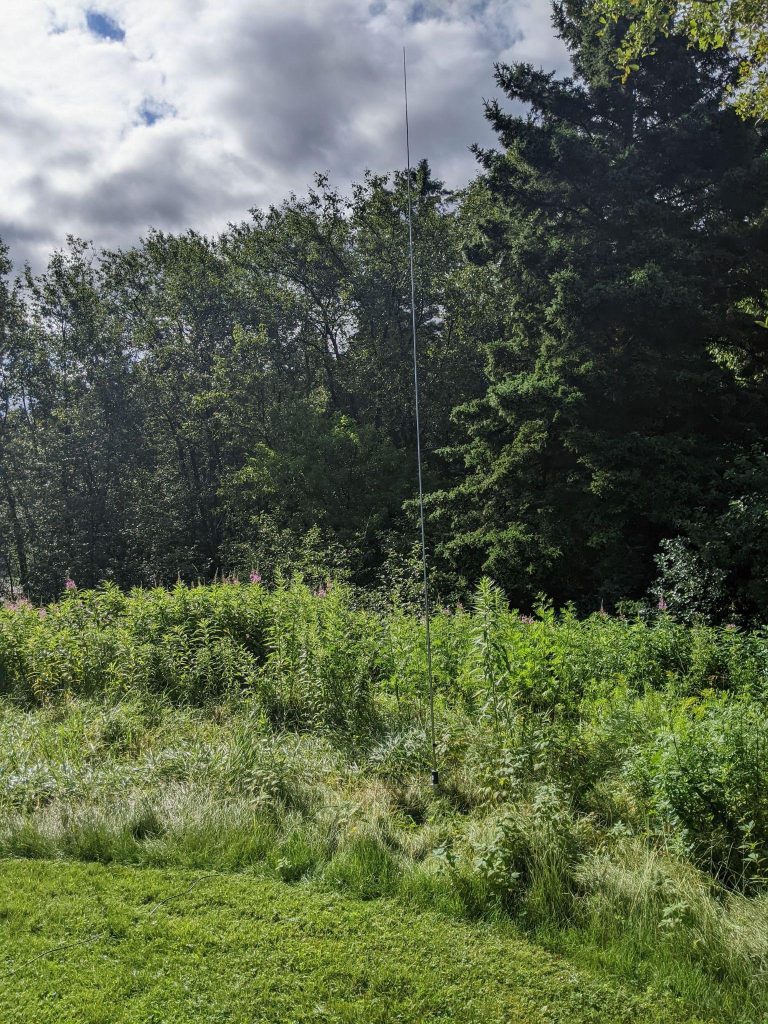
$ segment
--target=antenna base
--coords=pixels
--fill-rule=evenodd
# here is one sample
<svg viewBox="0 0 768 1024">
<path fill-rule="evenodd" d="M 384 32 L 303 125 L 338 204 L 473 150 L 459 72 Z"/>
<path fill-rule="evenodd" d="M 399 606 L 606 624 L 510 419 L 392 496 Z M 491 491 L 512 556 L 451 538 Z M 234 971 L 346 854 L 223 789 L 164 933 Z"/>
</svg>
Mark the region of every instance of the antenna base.
<svg viewBox="0 0 768 1024">
<path fill-rule="evenodd" d="M 436 789 L 439 785 L 439 773 L 437 769 L 433 769 L 431 772 L 431 785 Z"/>
</svg>

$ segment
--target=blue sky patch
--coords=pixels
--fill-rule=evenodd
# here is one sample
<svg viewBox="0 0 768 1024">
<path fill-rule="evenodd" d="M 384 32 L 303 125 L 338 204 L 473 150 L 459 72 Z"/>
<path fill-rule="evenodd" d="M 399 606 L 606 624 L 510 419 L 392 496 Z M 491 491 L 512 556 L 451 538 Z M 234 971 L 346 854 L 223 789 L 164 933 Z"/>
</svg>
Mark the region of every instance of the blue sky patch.
<svg viewBox="0 0 768 1024">
<path fill-rule="evenodd" d="M 175 108 L 170 104 L 149 98 L 143 100 L 138 109 L 138 114 L 141 121 L 145 125 L 150 126 L 167 117 L 175 116 L 176 112 Z"/>
<path fill-rule="evenodd" d="M 86 24 L 89 32 L 101 38 L 113 41 L 123 41 L 125 38 L 125 32 L 118 23 L 110 16 L 96 10 L 88 10 L 86 13 Z"/>
</svg>

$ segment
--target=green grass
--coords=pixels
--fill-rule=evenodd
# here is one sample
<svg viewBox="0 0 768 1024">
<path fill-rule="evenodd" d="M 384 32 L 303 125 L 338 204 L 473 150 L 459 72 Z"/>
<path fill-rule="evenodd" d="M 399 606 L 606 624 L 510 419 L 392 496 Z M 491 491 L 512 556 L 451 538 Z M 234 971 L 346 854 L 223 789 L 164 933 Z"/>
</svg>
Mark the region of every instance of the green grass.
<svg viewBox="0 0 768 1024">
<path fill-rule="evenodd" d="M 423 775 L 381 776 L 380 765 L 391 765 L 391 737 L 356 761 L 330 735 L 271 731 L 249 699 L 242 698 L 229 705 L 187 710 L 156 701 L 115 703 L 70 699 L 33 711 L 0 700 L 0 857 L 183 871 L 196 870 L 249 875 L 367 900 L 393 899 L 410 911 L 437 911 L 456 922 L 504 920 L 551 950 L 561 951 L 596 977 L 614 977 L 639 990 L 660 990 L 718 1024 L 740 1024 L 768 1019 L 768 894 L 726 891 L 683 857 L 623 828 L 606 828 L 593 815 L 577 814 L 561 788 L 544 783 L 522 795 L 488 798 L 482 790 L 482 734 L 476 735 L 446 774 L 446 789 L 434 793 Z"/>
<path fill-rule="evenodd" d="M 433 621 L 437 738 L 442 784 L 436 792 L 429 786 L 422 622 L 402 608 L 371 604 L 338 585 L 319 596 L 295 580 L 274 589 L 231 584 L 123 594 L 113 587 L 71 595 L 55 606 L 0 608 L 0 857 L 61 863 L 62 878 L 72 877 L 71 862 L 167 871 L 169 893 L 189 870 L 229 874 L 231 879 L 201 884 L 207 894 L 217 886 L 282 902 L 300 891 L 308 911 L 330 899 L 361 899 L 355 932 L 344 903 L 339 944 L 315 949 L 310 967 L 315 1002 L 330 1006 L 336 972 L 379 962 L 360 950 L 361 936 L 391 925 L 392 969 L 404 969 L 421 986 L 423 913 L 430 914 L 447 953 L 443 967 L 436 952 L 420 1000 L 464 985 L 445 976 L 466 938 L 490 974 L 470 974 L 467 991 L 444 1019 L 538 1019 L 514 1003 L 543 984 L 540 1003 L 574 1021 L 613 1020 L 631 1006 L 634 1019 L 686 1019 L 682 1007 L 721 1024 L 768 1021 L 768 631 L 680 625 L 664 614 L 634 621 L 595 615 L 583 620 L 543 607 L 534 620 L 519 617 L 489 583 L 481 585 L 471 610 L 439 611 Z M 508 945 L 526 961 L 524 934 L 544 966 L 557 954 L 580 970 L 587 1002 L 576 1013 L 565 990 L 552 995 L 532 969 L 502 998 L 495 964 L 509 966 Z M 439 1018 L 440 1003 L 398 1018 L 389 997 L 384 1018 L 375 1005 L 342 1020 Z M 252 999 L 269 1007 L 248 972 L 231 968 Z M 75 949 L 87 963 L 111 942 L 97 928 L 98 942 Z M 238 926 L 238 916 L 226 915 L 208 927 L 215 938 Z M 168 934 L 165 947 L 168 964 L 185 950 Z M 40 936 L 57 937 L 43 907 Z M 231 979 L 220 994 L 239 1007 Z M 164 985 L 174 992 L 176 974 L 163 968 Z M 656 993 L 644 1010 L 635 1003 L 641 992 Z M 165 911 L 152 912 L 153 943 Z M 348 1001 L 356 991 L 354 981 L 338 989 Z M 248 957 L 230 934 L 231 955 Z M 611 1000 L 624 984 L 634 995 Z M 126 880 L 133 875 L 81 875 Z M 675 1005 L 673 1018 L 657 1007 Z"/>
<path fill-rule="evenodd" d="M 178 1024 L 185 1022 L 264 1024 L 312 1021 L 417 1024 L 433 1021 L 521 1024 L 704 1023 L 662 992 L 635 991 L 550 953 L 522 938 L 511 925 L 461 922 L 430 912 L 416 912 L 390 900 L 366 902 L 244 874 L 229 875 L 56 862 L 0 861 L 0 1020 L 5 1024 Z"/>
</svg>

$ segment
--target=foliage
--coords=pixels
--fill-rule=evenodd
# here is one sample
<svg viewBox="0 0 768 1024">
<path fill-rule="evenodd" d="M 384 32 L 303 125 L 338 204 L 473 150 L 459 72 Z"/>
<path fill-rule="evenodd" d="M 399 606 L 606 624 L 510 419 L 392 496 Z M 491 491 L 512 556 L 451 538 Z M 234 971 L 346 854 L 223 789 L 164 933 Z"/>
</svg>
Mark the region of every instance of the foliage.
<svg viewBox="0 0 768 1024">
<path fill-rule="evenodd" d="M 136 249 L 98 253 L 75 239 L 53 256 L 45 273 L 6 285 L 10 266 L 0 249 L 3 431 L 0 489 L 0 579 L 10 592 L 51 599 L 69 577 L 82 586 L 112 579 L 123 586 L 212 578 L 258 570 L 268 580 L 281 571 L 352 568 L 362 580 L 380 565 L 385 538 L 399 537 L 403 501 L 413 493 L 409 286 L 407 276 L 406 179 L 400 174 L 367 177 L 346 199 L 321 176 L 305 200 L 294 197 L 211 240 L 192 232 L 176 236 L 154 230 Z M 450 415 L 456 390 L 479 390 L 480 362 L 463 340 L 464 294 L 453 281 L 461 262 L 457 219 L 439 182 L 424 163 L 412 175 L 422 378 L 430 397 L 425 446 L 429 453 L 452 437 Z"/>
<path fill-rule="evenodd" d="M 761 706 L 748 703 L 721 699 L 706 701 L 689 716 L 681 715 L 659 753 L 657 810 L 680 829 L 697 862 L 709 865 L 714 874 L 731 885 L 748 885 L 752 879 L 764 879 L 765 859 L 768 854 L 768 807 L 764 777 L 768 732 Z"/>
<path fill-rule="evenodd" d="M 40 273 L 12 282 L 5 248 L 0 261 L 0 855 L 255 874 L 304 886 L 300 900 L 390 897 L 510 931 L 510 923 L 556 948 L 572 950 L 649 989 L 664 985 L 665 1007 L 621 997 L 617 1004 L 546 981 L 547 1019 L 685 1019 L 689 1012 L 739 1024 L 768 1013 L 766 925 L 768 632 L 757 624 L 768 606 L 768 464 L 766 460 L 766 133 L 724 103 L 745 82 L 735 53 L 698 22 L 702 51 L 671 31 L 622 84 L 615 75 L 616 46 L 635 44 L 582 0 L 555 4 L 555 26 L 571 52 L 574 76 L 561 79 L 523 64 L 497 69 L 498 84 L 526 113 L 486 108 L 501 149 L 478 151 L 483 173 L 462 192 L 449 196 L 424 162 L 413 173 L 417 320 L 435 601 L 430 620 L 441 787 L 431 790 L 424 618 L 415 541 L 412 382 L 405 174 L 368 175 L 345 196 L 320 175 L 306 198 L 293 197 L 212 239 L 154 231 L 135 249 L 97 254 L 75 239 Z M 420 989 L 405 999 L 404 1018 L 493 1019 L 496 1004 L 458 984 L 450 998 Z M 341 1019 L 392 1015 L 355 973 L 362 997 L 310 1012 Z M 440 921 L 455 941 L 476 935 L 466 923 Z M 388 909 L 358 913 L 357 928 Z M 531 1001 L 510 1011 L 529 1020 Z"/>
<path fill-rule="evenodd" d="M 691 52 L 677 36 L 666 40 L 623 86 L 613 75 L 611 40 L 597 38 L 588 5 L 575 1 L 556 5 L 554 22 L 572 57 L 574 75 L 560 78 L 522 63 L 497 68 L 497 83 L 507 99 L 523 106 L 509 110 L 496 100 L 487 105 L 487 118 L 498 136 L 499 148 L 477 150 L 485 175 L 473 188 L 481 214 L 469 255 L 504 283 L 506 304 L 503 328 L 486 346 L 488 386 L 484 396 L 458 406 L 455 414 L 465 436 L 451 451 L 458 479 L 456 486 L 431 498 L 432 530 L 458 577 L 473 581 L 486 572 L 503 585 L 514 602 L 528 608 L 540 591 L 590 610 L 643 594 L 651 580 L 660 540 L 681 535 L 720 557 L 724 544 L 715 526 L 745 491 L 734 492 L 733 466 L 751 458 L 765 419 L 764 393 L 755 376 L 736 374 L 742 353 L 764 353 L 764 328 L 731 304 L 737 292 L 758 302 L 765 285 L 766 136 L 720 105 L 732 75 L 732 59 L 725 51 Z M 732 573 L 730 591 L 746 605 L 744 590 Z M 714 567 L 727 575 L 731 566 L 723 559 Z M 739 265 L 734 277 L 723 269 Z"/>
<path fill-rule="evenodd" d="M 740 120 L 721 104 L 738 78 L 738 59 L 731 48 L 691 49 L 672 32 L 622 85 L 613 63 L 622 27 L 607 23 L 602 39 L 591 0 L 555 4 L 555 28 L 570 50 L 575 74 L 563 80 L 521 64 L 497 69 L 501 90 L 526 109 L 513 115 L 494 102 L 486 110 L 500 149 L 478 152 L 481 174 L 463 190 L 449 194 L 424 161 L 412 171 L 417 344 L 422 391 L 424 478 L 430 509 L 428 539 L 437 595 L 466 601 L 485 572 L 528 612 L 542 591 L 585 612 L 646 597 L 660 543 L 679 536 L 723 581 L 722 613 L 735 622 L 756 622 L 768 607 L 766 505 L 766 138 L 764 127 Z M 111 581 L 125 589 L 260 574 L 267 583 L 300 570 L 315 589 L 329 574 L 412 601 L 413 543 L 417 535 L 406 175 L 368 174 L 344 193 L 321 174 L 307 193 L 259 211 L 215 237 L 152 231 L 132 249 L 102 252 L 71 238 L 42 272 L 13 279 L 6 251 L 0 244 L 0 590 L 7 598 L 52 601 L 68 579 L 81 588 Z"/>
<path fill-rule="evenodd" d="M 703 50 L 730 46 L 740 59 L 738 80 L 733 89 L 735 106 L 742 116 L 764 117 L 768 111 L 768 5 L 765 0 L 595 0 L 595 10 L 600 14 L 603 25 L 621 20 L 626 26 L 616 53 L 616 59 L 625 81 L 631 72 L 639 70 L 638 61 L 652 54 L 658 37 L 676 33 L 685 36 L 692 44 Z"/>
<path fill-rule="evenodd" d="M 614 952 L 702 1008 L 716 1004 L 723 1020 L 740 1020 L 737 1007 L 765 1005 L 762 981 L 768 958 L 763 914 L 768 847 L 765 707 L 768 654 L 765 632 L 679 621 L 669 610 L 632 619 L 597 613 L 584 619 L 542 603 L 533 617 L 510 609 L 502 592 L 484 579 L 469 609 L 436 610 L 432 628 L 441 788 L 431 791 L 422 611 L 383 603 L 375 610 L 341 582 L 311 588 L 298 578 L 271 586 L 228 582 L 123 593 L 111 585 L 96 591 L 72 590 L 57 604 L 41 609 L 16 601 L 0 612 L 0 855 L 229 871 L 246 870 L 372 899 L 388 895 L 465 917 L 506 918 L 556 944 L 576 933 L 597 958 Z"/>
<path fill-rule="evenodd" d="M 691 549 L 684 539 L 679 537 L 661 541 L 655 560 L 659 574 L 651 590 L 652 595 L 658 599 L 658 608 L 671 610 L 680 617 L 689 621 L 699 616 L 709 620 L 722 615 L 725 601 L 724 572 L 707 564 L 699 553 Z"/>
</svg>

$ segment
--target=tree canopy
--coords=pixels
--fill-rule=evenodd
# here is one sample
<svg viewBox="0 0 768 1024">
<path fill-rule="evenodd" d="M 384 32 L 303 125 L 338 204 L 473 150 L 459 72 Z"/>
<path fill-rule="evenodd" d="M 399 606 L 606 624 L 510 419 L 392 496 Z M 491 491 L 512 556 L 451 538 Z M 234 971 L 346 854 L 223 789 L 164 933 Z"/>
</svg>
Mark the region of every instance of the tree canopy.
<svg viewBox="0 0 768 1024">
<path fill-rule="evenodd" d="M 525 64 L 498 67 L 496 80 L 509 99 L 524 103 L 528 114 L 511 113 L 491 102 L 487 114 L 503 148 L 478 152 L 486 174 L 477 187 L 488 194 L 488 210 L 474 257 L 492 266 L 506 286 L 507 309 L 504 334 L 487 342 L 487 393 L 456 410 L 467 437 L 454 451 L 466 470 L 457 486 L 434 502 L 436 522 L 444 522 L 443 549 L 466 579 L 487 571 L 523 603 L 541 589 L 561 599 L 614 600 L 640 590 L 663 538 L 694 531 L 694 521 L 722 514 L 728 503 L 727 471 L 765 437 L 766 410 L 763 386 L 739 378 L 737 366 L 764 364 L 768 335 L 747 311 L 765 289 L 768 180 L 765 139 L 720 104 L 737 70 L 727 51 L 693 52 L 679 39 L 670 37 L 624 86 L 612 75 L 613 38 L 596 36 L 595 19 L 580 2 L 557 4 L 556 24 L 571 53 L 575 75 L 561 80 Z"/>
<path fill-rule="evenodd" d="M 741 54 L 732 47 L 697 49 L 675 32 L 663 37 L 625 83 L 615 73 L 623 23 L 601 22 L 592 0 L 554 4 L 554 26 L 569 48 L 574 73 L 564 77 L 520 63 L 496 69 L 504 100 L 486 106 L 498 146 L 477 151 L 480 175 L 457 193 L 448 193 L 425 162 L 412 171 L 418 336 L 431 556 L 440 593 L 461 596 L 489 573 L 525 608 L 541 593 L 587 608 L 676 594 L 706 615 L 759 616 L 768 612 L 768 172 L 768 131 L 725 103 L 741 79 Z M 320 175 L 308 194 L 252 214 L 217 237 L 152 231 L 134 248 L 101 252 L 72 238 L 40 274 L 13 275 L 5 250 L 0 251 L 0 586 L 43 599 L 57 594 L 67 576 L 86 586 L 110 579 L 124 586 L 278 570 L 343 571 L 360 584 L 394 585 L 407 577 L 417 531 L 405 172 L 369 175 L 345 194 Z M 706 601 L 697 599 L 697 581 L 708 580 Z"/>
<path fill-rule="evenodd" d="M 728 96 L 742 115 L 765 118 L 768 113 L 768 0 L 595 0 L 595 10 L 600 16 L 602 25 L 622 23 L 624 30 L 616 49 L 616 60 L 625 78 L 640 66 L 638 62 L 654 52 L 660 37 L 679 34 L 701 50 L 729 47 L 739 56 L 739 68 L 737 80 L 730 86 Z"/>
</svg>

